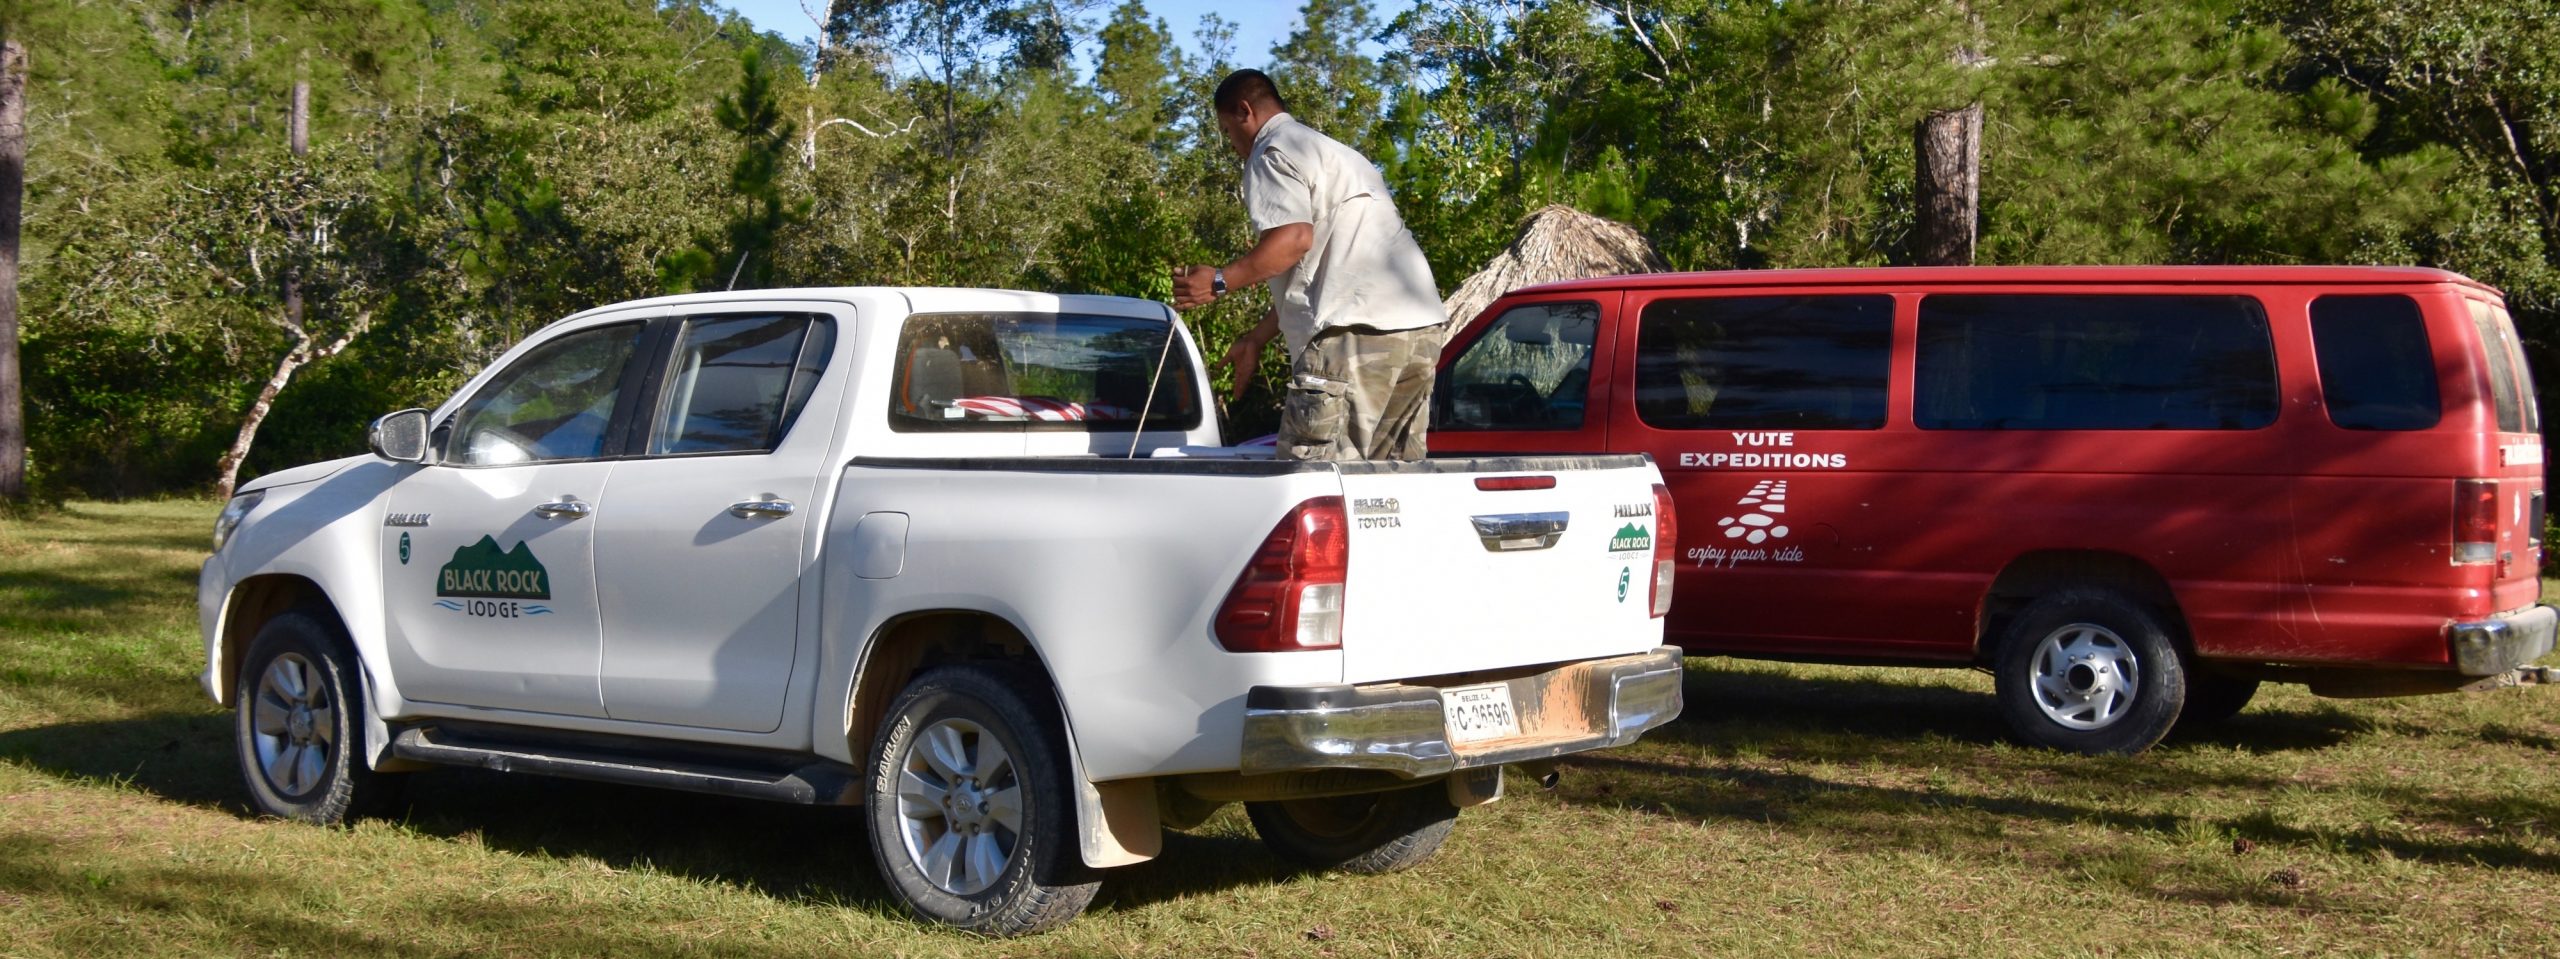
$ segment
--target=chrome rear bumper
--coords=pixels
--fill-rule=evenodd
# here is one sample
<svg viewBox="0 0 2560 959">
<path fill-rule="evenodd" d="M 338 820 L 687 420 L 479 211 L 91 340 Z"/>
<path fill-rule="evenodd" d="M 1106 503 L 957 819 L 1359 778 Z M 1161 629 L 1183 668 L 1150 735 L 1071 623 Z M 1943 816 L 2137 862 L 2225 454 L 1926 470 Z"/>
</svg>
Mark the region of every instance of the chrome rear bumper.
<svg viewBox="0 0 2560 959">
<path fill-rule="evenodd" d="M 1440 687 L 1399 683 L 1297 687 L 1256 686 L 1247 695 L 1240 772 L 1254 774 L 1332 769 L 1380 770 L 1411 778 L 1436 776 L 1460 769 L 1536 760 L 1628 744 L 1678 715 L 1682 706 L 1682 651 L 1665 645 L 1643 654 L 1570 663 L 1507 681 L 1521 735 L 1454 745 L 1447 731 Z"/>
<path fill-rule="evenodd" d="M 2560 613 L 2550 606 L 2537 605 L 2520 611 L 2504 614 L 2482 621 L 2453 623 L 2446 628 L 2451 655 L 2459 673 L 2469 676 L 2492 676 L 2534 661 L 2553 651 L 2556 632 L 2560 632 Z"/>
</svg>

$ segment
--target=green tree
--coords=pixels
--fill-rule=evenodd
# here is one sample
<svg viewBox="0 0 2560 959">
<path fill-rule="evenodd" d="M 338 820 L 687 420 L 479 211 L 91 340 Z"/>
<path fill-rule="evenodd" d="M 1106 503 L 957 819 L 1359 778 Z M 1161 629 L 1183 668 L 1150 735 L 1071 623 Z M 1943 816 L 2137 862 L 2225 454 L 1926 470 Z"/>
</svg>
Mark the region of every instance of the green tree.
<svg viewBox="0 0 2560 959">
<path fill-rule="evenodd" d="M 776 266 L 772 251 L 781 232 L 806 218 L 814 202 L 805 197 L 787 197 L 781 179 L 794 148 L 795 124 L 783 116 L 766 51 L 750 48 L 740 55 L 740 84 L 735 94 L 722 97 L 714 114 L 720 126 L 739 138 L 739 152 L 728 181 L 741 207 L 732 217 L 721 240 L 698 239 L 692 248 L 673 253 L 660 261 L 662 284 L 671 292 L 764 287 L 771 286 Z"/>
</svg>

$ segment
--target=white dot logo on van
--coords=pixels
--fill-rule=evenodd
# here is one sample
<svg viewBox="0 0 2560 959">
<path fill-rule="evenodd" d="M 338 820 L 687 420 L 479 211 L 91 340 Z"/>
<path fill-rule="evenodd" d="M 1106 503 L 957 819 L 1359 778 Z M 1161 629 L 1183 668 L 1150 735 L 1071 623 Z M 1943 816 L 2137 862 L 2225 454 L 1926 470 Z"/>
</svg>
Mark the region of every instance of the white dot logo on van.
<svg viewBox="0 0 2560 959">
<path fill-rule="evenodd" d="M 1786 538 L 1790 528 L 1779 524 L 1779 517 L 1785 514 L 1788 480 L 1763 480 L 1756 484 L 1736 503 L 1738 514 L 1719 518 L 1717 522 L 1728 539 L 1739 538 L 1750 544 L 1759 544 L 1770 540 Z"/>
</svg>

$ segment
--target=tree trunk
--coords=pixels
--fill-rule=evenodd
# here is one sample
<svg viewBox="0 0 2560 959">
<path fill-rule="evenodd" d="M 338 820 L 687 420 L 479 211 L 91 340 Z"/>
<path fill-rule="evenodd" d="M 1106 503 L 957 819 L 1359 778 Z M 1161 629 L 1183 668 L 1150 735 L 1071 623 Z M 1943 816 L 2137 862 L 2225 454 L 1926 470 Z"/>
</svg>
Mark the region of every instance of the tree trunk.
<svg viewBox="0 0 2560 959">
<path fill-rule="evenodd" d="M 1957 110 L 1935 111 L 1920 120 L 1915 131 L 1916 161 L 1916 225 L 1915 260 L 1919 265 L 1972 265 L 1977 233 L 1980 145 L 1983 109 L 1978 102 Z"/>
<path fill-rule="evenodd" d="M 217 498 L 228 500 L 236 488 L 239 471 L 263 421 L 270 411 L 277 396 L 300 366 L 305 365 L 311 357 L 310 339 L 305 335 L 297 338 L 294 345 L 279 362 L 275 370 L 248 411 L 233 443 L 219 461 L 220 476 L 216 489 Z"/>
<path fill-rule="evenodd" d="M 0 501 L 23 501 L 26 496 L 27 445 L 19 357 L 19 259 L 24 181 L 26 53 L 22 43 L 12 40 L 0 45 Z"/>
<path fill-rule="evenodd" d="M 297 81 L 293 87 L 289 120 L 289 149 L 295 157 L 307 156 L 309 148 L 308 137 L 310 88 L 308 81 Z M 288 264 L 282 273 L 282 293 L 283 307 L 288 329 L 303 330 L 304 309 L 300 279 L 294 267 Z"/>
<path fill-rule="evenodd" d="M 314 358 L 311 339 L 304 324 L 304 307 L 299 276 L 290 264 L 281 271 L 283 326 L 295 337 L 294 345 L 281 360 L 247 413 L 233 443 L 218 463 L 217 498 L 228 499 L 236 489 L 239 471 L 262 423 L 278 394 L 298 368 Z M 309 81 L 297 81 L 293 87 L 288 124 L 288 146 L 295 157 L 308 154 Z M 333 348 L 320 355 L 336 352 Z"/>
<path fill-rule="evenodd" d="M 26 500 L 26 387 L 18 381 L 18 227 L 26 193 L 26 46 L 16 40 L 0 44 L 0 501 Z"/>
</svg>

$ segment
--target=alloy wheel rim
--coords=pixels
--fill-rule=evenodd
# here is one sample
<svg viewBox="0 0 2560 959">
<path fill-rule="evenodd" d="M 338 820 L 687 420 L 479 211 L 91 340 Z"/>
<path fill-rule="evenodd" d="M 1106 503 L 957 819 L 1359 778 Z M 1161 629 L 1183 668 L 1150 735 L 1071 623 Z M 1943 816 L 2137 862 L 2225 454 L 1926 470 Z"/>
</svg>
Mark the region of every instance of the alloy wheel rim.
<svg viewBox="0 0 2560 959">
<path fill-rule="evenodd" d="M 336 753 L 336 710 L 318 667 L 302 654 L 290 652 L 275 657 L 262 674 L 251 704 L 253 749 L 259 769 L 270 788 L 286 798 L 297 798 L 312 793 L 323 784 Z"/>
<path fill-rule="evenodd" d="M 1007 750 L 986 727 L 956 717 L 930 723 L 908 742 L 899 763 L 896 798 L 902 844 L 907 855 L 929 883 L 943 892 L 966 896 L 985 890 L 1000 878 L 1020 846 L 1023 796 L 1020 772 Z"/>
<path fill-rule="evenodd" d="M 2130 644 L 2108 628 L 2090 623 L 2073 623 L 2054 630 L 2038 643 L 2029 667 L 2029 679 L 2035 702 L 2048 719 L 2068 729 L 2087 731 L 2105 728 L 2122 718 L 2135 704 L 2140 677 L 2139 660 Z"/>
</svg>

